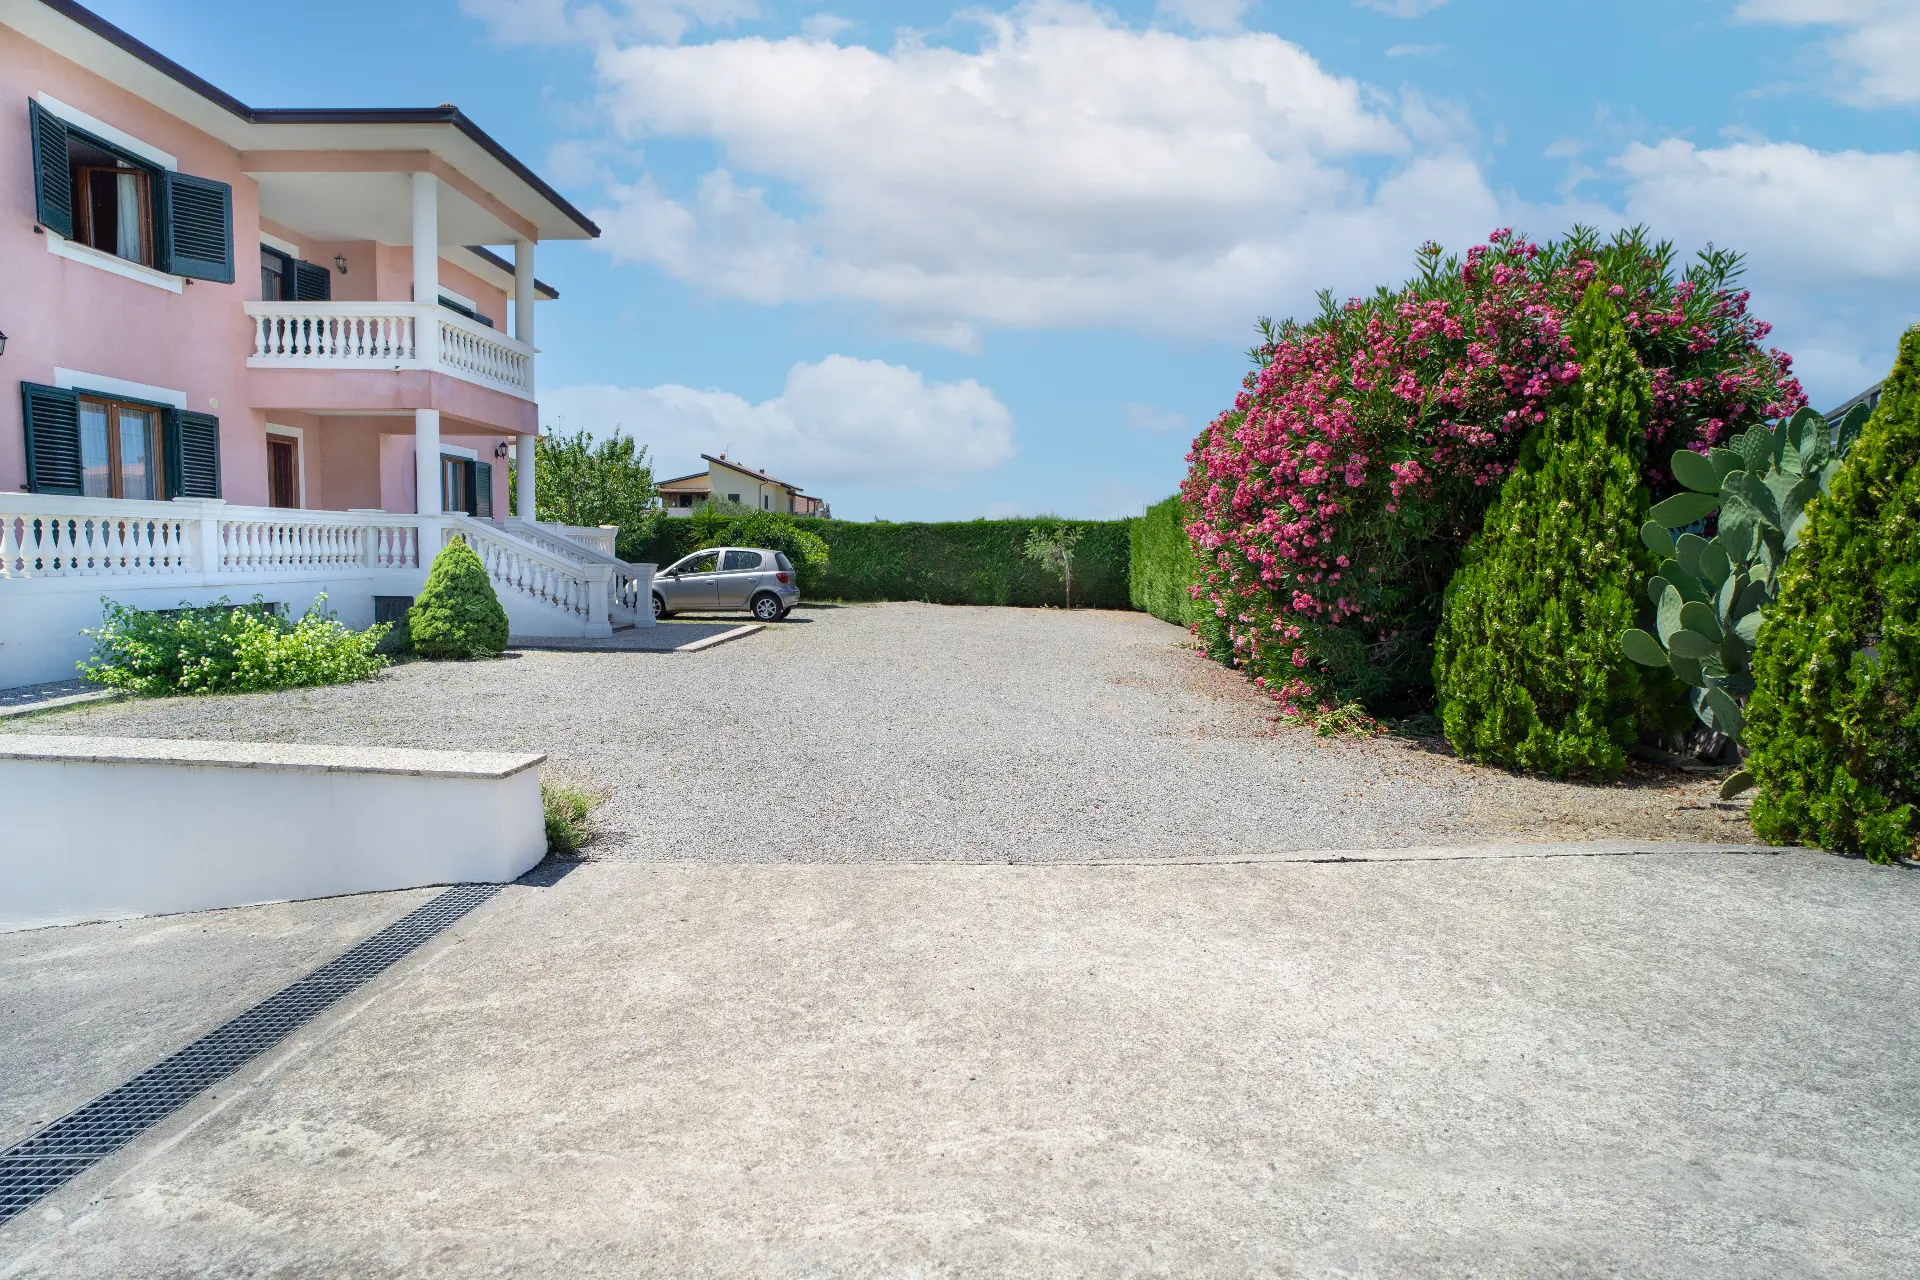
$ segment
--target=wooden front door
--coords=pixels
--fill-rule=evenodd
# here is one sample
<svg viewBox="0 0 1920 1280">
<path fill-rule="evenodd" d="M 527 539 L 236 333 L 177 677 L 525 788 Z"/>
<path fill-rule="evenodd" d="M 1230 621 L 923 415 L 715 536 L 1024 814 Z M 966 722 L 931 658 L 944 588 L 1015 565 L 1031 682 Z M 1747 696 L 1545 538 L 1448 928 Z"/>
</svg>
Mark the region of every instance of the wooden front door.
<svg viewBox="0 0 1920 1280">
<path fill-rule="evenodd" d="M 268 453 L 269 505 L 278 508 L 300 508 L 299 441 L 291 437 L 269 434 L 267 438 Z"/>
</svg>

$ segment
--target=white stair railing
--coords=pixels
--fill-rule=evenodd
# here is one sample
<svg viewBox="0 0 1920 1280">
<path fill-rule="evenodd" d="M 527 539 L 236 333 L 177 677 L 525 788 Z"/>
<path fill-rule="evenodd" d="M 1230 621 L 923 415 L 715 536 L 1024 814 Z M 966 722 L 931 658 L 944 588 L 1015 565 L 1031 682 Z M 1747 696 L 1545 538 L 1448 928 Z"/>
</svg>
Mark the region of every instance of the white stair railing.
<svg viewBox="0 0 1920 1280">
<path fill-rule="evenodd" d="M 464 516 L 447 516 L 445 537 L 463 536 L 482 561 L 498 593 L 512 593 L 563 612 L 593 630 L 609 626 L 611 572 L 607 565 L 582 563 L 487 522 Z"/>
<path fill-rule="evenodd" d="M 657 567 L 651 563 L 636 564 L 620 560 L 611 553 L 615 530 L 527 522 L 509 518 L 502 526 L 510 535 L 531 541 L 576 563 L 607 566 L 611 574 L 610 618 L 616 623 L 650 625 L 652 581 Z M 581 535 L 599 535 L 589 539 Z"/>
</svg>

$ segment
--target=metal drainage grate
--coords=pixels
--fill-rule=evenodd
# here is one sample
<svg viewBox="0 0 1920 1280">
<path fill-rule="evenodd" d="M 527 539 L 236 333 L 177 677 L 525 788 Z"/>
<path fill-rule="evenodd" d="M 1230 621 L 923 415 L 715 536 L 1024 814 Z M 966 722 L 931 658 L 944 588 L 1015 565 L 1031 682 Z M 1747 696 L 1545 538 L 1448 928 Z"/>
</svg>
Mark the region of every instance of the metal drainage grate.
<svg viewBox="0 0 1920 1280">
<path fill-rule="evenodd" d="M 281 1040 L 289 1033 L 382 972 L 499 892 L 499 884 L 455 885 L 300 980 L 284 988 L 135 1077 L 0 1153 L 0 1224 L 4 1224 Z"/>
</svg>

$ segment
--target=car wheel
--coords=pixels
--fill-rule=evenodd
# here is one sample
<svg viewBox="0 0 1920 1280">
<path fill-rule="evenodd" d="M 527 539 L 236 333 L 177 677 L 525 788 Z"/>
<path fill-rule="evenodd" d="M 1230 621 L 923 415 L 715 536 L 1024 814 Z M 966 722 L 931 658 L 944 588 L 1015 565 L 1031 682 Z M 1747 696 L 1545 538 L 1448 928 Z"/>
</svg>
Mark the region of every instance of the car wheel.
<svg viewBox="0 0 1920 1280">
<path fill-rule="evenodd" d="M 652 615 L 657 620 L 669 618 L 673 615 L 666 609 L 663 598 L 655 592 L 652 596 Z"/>
<path fill-rule="evenodd" d="M 752 614 L 761 621 L 768 622 L 779 620 L 783 613 L 778 597 L 770 593 L 761 593 L 752 600 Z"/>
</svg>

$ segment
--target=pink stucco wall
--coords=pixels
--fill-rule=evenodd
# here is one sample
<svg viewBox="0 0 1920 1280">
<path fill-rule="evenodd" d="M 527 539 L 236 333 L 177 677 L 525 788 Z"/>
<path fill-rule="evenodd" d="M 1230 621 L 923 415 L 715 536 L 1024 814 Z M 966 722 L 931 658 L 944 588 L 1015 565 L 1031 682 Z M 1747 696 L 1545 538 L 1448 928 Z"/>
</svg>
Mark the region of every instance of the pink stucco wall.
<svg viewBox="0 0 1920 1280">
<path fill-rule="evenodd" d="M 183 392 L 189 407 L 220 418 L 224 492 L 229 503 L 266 503 L 266 422 L 302 427 L 309 508 L 379 507 L 386 485 L 382 437 L 403 432 L 411 457 L 411 422 L 407 417 L 343 418 L 311 411 L 442 409 L 442 439 L 475 447 L 485 458 L 504 433 L 537 431 L 537 411 L 532 403 L 443 375 L 418 372 L 248 370 L 252 325 L 242 304 L 260 299 L 258 187 L 241 172 L 233 149 L 4 26 L 0 26 L 0 123 L 0 325 L 9 339 L 0 363 L 0 490 L 20 491 L 26 480 L 19 382 L 54 383 L 56 367 Z M 180 294 L 52 254 L 35 221 L 27 99 L 42 92 L 177 157 L 180 171 L 223 181 L 233 186 L 235 284 L 188 281 Z M 349 272 L 333 277 L 334 297 L 343 300 L 402 300 L 411 294 L 411 249 L 363 242 L 333 245 L 280 229 L 311 260 L 331 265 L 336 252 L 349 259 Z M 470 273 L 442 262 L 442 284 L 473 299 L 504 329 L 508 314 L 505 296 Z M 504 514 L 505 465 L 496 471 L 497 509 Z M 492 436 L 457 435 L 462 427 Z"/>
</svg>

